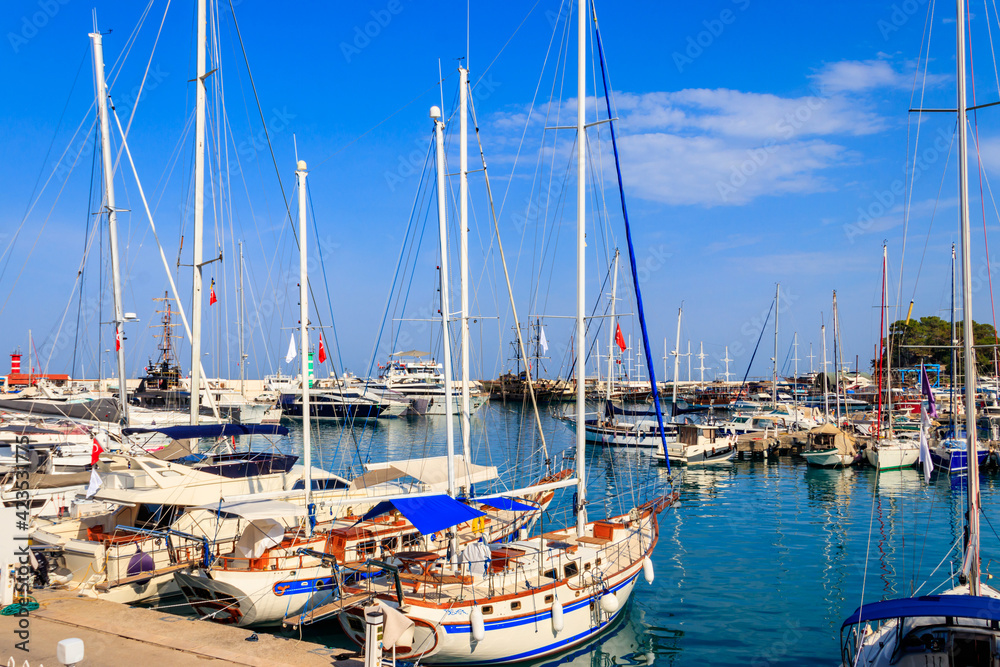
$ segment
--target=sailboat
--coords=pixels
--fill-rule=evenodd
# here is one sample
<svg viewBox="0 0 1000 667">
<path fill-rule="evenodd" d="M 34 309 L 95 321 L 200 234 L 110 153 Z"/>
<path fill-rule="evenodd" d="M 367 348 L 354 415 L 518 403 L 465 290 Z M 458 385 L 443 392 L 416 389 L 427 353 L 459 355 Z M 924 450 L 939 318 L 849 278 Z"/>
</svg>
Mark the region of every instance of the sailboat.
<svg viewBox="0 0 1000 667">
<path fill-rule="evenodd" d="M 627 603 L 640 573 L 651 583 L 654 573 L 650 557 L 658 539 L 657 515 L 677 498 L 675 493 L 657 497 L 621 515 L 590 522 L 587 515 L 585 412 L 586 340 L 585 330 L 584 243 L 586 227 L 586 131 L 585 104 L 577 107 L 577 198 L 576 409 L 576 479 L 575 526 L 545 532 L 529 539 L 527 535 L 501 545 L 462 551 L 460 559 L 441 554 L 397 553 L 393 571 L 385 570 L 345 590 L 351 594 L 371 593 L 379 608 L 402 613 L 413 625 L 412 632 L 394 642 L 395 658 L 429 664 L 503 663 L 537 658 L 566 650 L 593 637 L 614 624 Z M 447 256 L 444 197 L 443 125 L 439 107 L 432 108 L 438 147 L 438 196 L 443 260 Z M 588 3 L 580 1 L 578 11 L 578 101 L 586 98 L 586 48 Z M 342 627 L 355 642 L 362 643 L 365 636 L 365 611 L 356 607 L 339 615 Z M 464 116 L 468 71 L 460 67 L 460 119 Z M 648 363 L 655 404 L 659 405 L 652 365 Z M 449 356 L 446 342 L 444 374 L 448 377 Z M 641 299 L 637 299 L 643 325 Z M 648 338 L 645 346 L 649 362 Z"/>
<path fill-rule="evenodd" d="M 884 373 L 879 373 L 879 389 L 878 416 L 872 443 L 865 451 L 865 460 L 879 471 L 895 470 L 912 466 L 919 460 L 919 446 L 913 441 L 893 437 L 891 374 L 891 332 L 888 325 L 887 308 L 888 285 L 887 280 L 887 247 L 883 244 L 882 289 L 882 328 L 885 335 L 880 345 L 884 344 Z M 886 415 L 887 437 L 882 438 L 882 415 Z M 887 403 L 883 412 L 883 396 Z"/>
<path fill-rule="evenodd" d="M 842 660 L 844 665 L 862 665 L 870 667 L 896 665 L 988 666 L 997 664 L 997 648 L 1000 643 L 1000 592 L 981 582 L 979 470 L 977 466 L 968 466 L 967 517 L 963 564 L 958 576 L 960 584 L 940 594 L 888 600 L 862 605 L 843 622 L 841 629 Z M 972 314 L 971 259 L 968 193 L 966 76 L 965 71 L 965 3 L 957 0 L 957 85 L 959 205 L 962 257 L 963 343 L 965 358 L 965 409 L 968 461 L 973 460 L 977 451 L 976 397 L 977 372 L 975 363 Z"/>
</svg>

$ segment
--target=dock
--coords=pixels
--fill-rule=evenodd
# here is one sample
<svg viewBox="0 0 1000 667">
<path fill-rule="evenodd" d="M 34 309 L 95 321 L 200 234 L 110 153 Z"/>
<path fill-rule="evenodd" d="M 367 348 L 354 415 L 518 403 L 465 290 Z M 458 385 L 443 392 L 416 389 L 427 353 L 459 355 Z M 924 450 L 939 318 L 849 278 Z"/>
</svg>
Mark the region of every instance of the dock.
<svg viewBox="0 0 1000 667">
<path fill-rule="evenodd" d="M 800 454 L 806 446 L 805 432 L 797 433 L 780 432 L 776 433 L 759 432 L 740 435 L 737 439 L 737 460 L 768 458 L 774 456 L 787 456 Z"/>
<path fill-rule="evenodd" d="M 81 638 L 85 646 L 85 659 L 79 666 L 127 664 L 166 665 L 174 667 L 227 665 L 329 667 L 333 666 L 360 667 L 364 664 L 354 652 L 338 648 L 329 648 L 317 643 L 234 627 L 172 614 L 156 609 L 133 607 L 56 590 L 33 593 L 41 608 L 29 614 L 29 653 L 15 649 L 18 618 L 0 616 L 0 660 L 5 661 L 13 657 L 17 665 L 59 665 L 56 655 L 56 645 L 61 639 Z"/>
</svg>

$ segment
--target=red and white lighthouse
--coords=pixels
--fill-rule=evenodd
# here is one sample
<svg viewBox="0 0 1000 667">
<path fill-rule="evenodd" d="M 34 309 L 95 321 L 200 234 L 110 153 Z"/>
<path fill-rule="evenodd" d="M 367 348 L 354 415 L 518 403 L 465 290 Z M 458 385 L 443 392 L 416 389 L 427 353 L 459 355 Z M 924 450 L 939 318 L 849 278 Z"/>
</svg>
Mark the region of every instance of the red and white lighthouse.
<svg viewBox="0 0 1000 667">
<path fill-rule="evenodd" d="M 22 356 L 19 350 L 18 350 L 10 354 L 11 360 L 11 368 L 10 373 L 13 375 L 21 373 L 21 358 Z"/>
</svg>

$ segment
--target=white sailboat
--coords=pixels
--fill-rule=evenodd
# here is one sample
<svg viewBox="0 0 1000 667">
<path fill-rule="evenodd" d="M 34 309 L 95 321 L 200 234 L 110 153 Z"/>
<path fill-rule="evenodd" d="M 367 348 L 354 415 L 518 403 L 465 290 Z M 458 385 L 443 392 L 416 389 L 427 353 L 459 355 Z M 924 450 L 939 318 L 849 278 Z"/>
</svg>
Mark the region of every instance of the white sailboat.
<svg viewBox="0 0 1000 667">
<path fill-rule="evenodd" d="M 615 622 L 628 600 L 641 572 L 650 583 L 654 572 L 649 558 L 658 538 L 657 514 L 674 500 L 674 494 L 652 500 L 624 514 L 599 521 L 587 521 L 585 370 L 586 360 L 584 262 L 586 191 L 586 131 L 585 104 L 577 108 L 577 275 L 576 356 L 577 398 L 575 528 L 551 531 L 536 537 L 463 553 L 461 562 L 438 554 L 396 554 L 400 578 L 407 574 L 405 593 L 397 594 L 396 581 L 387 574 L 367 579 L 348 591 L 373 594 L 381 607 L 401 612 L 414 624 L 413 631 L 395 642 L 395 658 L 430 664 L 502 663 L 535 658 L 559 652 L 588 640 Z M 438 147 L 438 192 L 442 247 L 441 258 L 447 257 L 444 200 L 443 126 L 440 108 L 432 108 Z M 580 2 L 578 13 L 578 100 L 586 98 L 586 48 L 588 3 Z M 340 614 L 341 624 L 349 636 L 360 644 L 365 638 L 364 610 L 356 608 Z M 467 71 L 460 67 L 462 115 L 465 111 Z M 447 381 L 450 358 L 446 341 L 444 362 Z M 445 304 L 446 287 L 442 286 L 442 299 Z"/>
<path fill-rule="evenodd" d="M 844 621 L 841 628 L 843 665 L 874 667 L 897 665 L 904 667 L 921 665 L 962 666 L 996 666 L 1000 636 L 1000 592 L 981 582 L 979 469 L 974 465 L 968 468 L 966 535 L 962 570 L 958 573 L 959 584 L 937 595 L 887 600 L 863 605 Z M 977 453 L 976 391 L 977 375 L 974 350 L 972 308 L 971 235 L 969 225 L 967 144 L 967 111 L 965 89 L 965 2 L 957 0 L 957 38 L 959 207 L 962 248 L 962 269 L 965 367 L 965 411 L 967 435 L 967 460 L 972 461 Z"/>
</svg>

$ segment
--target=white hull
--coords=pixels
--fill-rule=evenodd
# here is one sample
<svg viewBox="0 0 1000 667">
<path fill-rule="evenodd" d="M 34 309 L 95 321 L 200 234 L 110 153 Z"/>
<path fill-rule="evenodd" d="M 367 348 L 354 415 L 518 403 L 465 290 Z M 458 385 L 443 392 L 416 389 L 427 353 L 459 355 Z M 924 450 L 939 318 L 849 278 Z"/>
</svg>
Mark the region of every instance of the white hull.
<svg viewBox="0 0 1000 667">
<path fill-rule="evenodd" d="M 809 465 L 819 467 L 833 467 L 850 466 L 854 461 L 855 457 L 851 455 L 842 454 L 835 448 L 825 450 L 821 450 L 805 451 L 801 454 L 806 460 Z"/>
<path fill-rule="evenodd" d="M 880 471 L 899 469 L 913 466 L 919 458 L 919 449 L 914 445 L 898 443 L 884 443 L 876 447 L 870 447 L 865 450 L 865 458 L 875 468 Z"/>
</svg>

